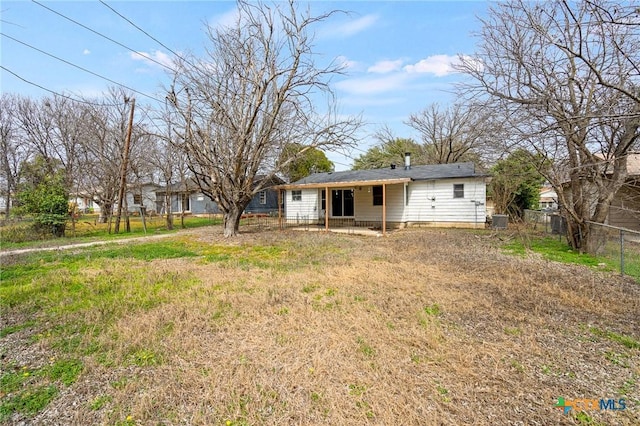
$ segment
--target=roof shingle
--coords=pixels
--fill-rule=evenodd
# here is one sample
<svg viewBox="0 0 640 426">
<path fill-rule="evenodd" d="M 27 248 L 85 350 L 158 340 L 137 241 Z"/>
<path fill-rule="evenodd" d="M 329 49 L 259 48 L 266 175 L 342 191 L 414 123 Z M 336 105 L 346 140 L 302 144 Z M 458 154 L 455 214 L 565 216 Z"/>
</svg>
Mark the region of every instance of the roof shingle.
<svg viewBox="0 0 640 426">
<path fill-rule="evenodd" d="M 291 185 L 319 184 L 326 183 L 355 182 L 377 181 L 387 179 L 397 179 L 408 178 L 414 180 L 429 180 L 472 177 L 482 177 L 486 174 L 476 173 L 474 162 L 466 162 L 464 163 L 440 164 L 411 166 L 407 171 L 403 167 L 378 169 L 345 171 L 322 173 L 316 173 L 292 183 Z"/>
</svg>

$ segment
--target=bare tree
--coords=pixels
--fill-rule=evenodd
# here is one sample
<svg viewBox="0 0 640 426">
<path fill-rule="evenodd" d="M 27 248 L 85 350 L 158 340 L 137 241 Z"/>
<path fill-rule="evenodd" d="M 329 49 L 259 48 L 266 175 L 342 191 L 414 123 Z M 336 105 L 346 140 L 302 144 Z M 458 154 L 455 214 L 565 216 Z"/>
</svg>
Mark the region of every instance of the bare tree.
<svg viewBox="0 0 640 426">
<path fill-rule="evenodd" d="M 554 165 L 545 175 L 556 191 L 568 222 L 568 239 L 574 248 L 596 253 L 599 240 L 591 237 L 588 221 L 605 222 L 611 202 L 627 177 L 627 155 L 638 141 L 640 124 L 640 105 L 638 98 L 639 21 L 629 13 L 631 6 L 611 3 L 599 0 L 579 3 L 569 3 L 559 0 L 541 3 L 514 0 L 493 5 L 483 22 L 478 53 L 473 59 L 462 58 L 462 70 L 472 77 L 473 82 L 466 85 L 467 93 L 488 99 L 493 103 L 494 111 L 507 119 L 513 135 L 523 147 L 542 155 Z"/>
<path fill-rule="evenodd" d="M 310 148 L 336 149 L 352 143 L 354 133 L 359 125 L 359 119 L 338 117 L 334 97 L 329 85 L 330 78 L 342 70 L 337 65 L 317 66 L 312 48 L 312 26 L 330 16 L 333 12 L 315 16 L 297 10 L 295 2 L 266 4 L 243 1 L 238 2 L 238 20 L 230 27 L 208 28 L 210 44 L 206 57 L 200 59 L 193 57 L 178 59 L 174 85 L 167 97 L 179 115 L 181 123 L 178 133 L 181 147 L 187 154 L 189 166 L 202 191 L 218 205 L 224 216 L 224 236 L 237 235 L 241 214 L 248 203 L 289 162 L 279 162 L 281 152 L 291 141 L 300 144 L 300 155 Z M 256 182 L 257 173 L 266 177 Z M 299 156 L 293 155 L 288 161 L 295 161 Z M 324 100 L 327 107 L 320 108 Z"/>
<path fill-rule="evenodd" d="M 405 123 L 420 133 L 428 163 L 444 164 L 466 161 L 474 161 L 479 163 L 495 158 L 495 145 L 504 139 L 500 133 L 501 127 L 495 123 L 489 110 L 480 105 L 471 103 L 465 104 L 458 103 L 448 107 L 442 107 L 435 102 L 419 113 L 411 114 L 409 118 Z"/>
<path fill-rule="evenodd" d="M 94 202 L 100 206 L 100 222 L 105 223 L 112 215 L 120 184 L 120 173 L 123 160 L 123 149 L 126 137 L 129 118 L 129 108 L 128 101 L 132 96 L 122 89 L 111 88 L 102 100 L 93 100 L 89 119 L 86 124 L 86 136 L 83 141 L 81 153 L 83 167 L 82 182 L 80 186 Z M 131 145 L 132 158 L 140 157 L 141 153 L 135 153 L 142 132 L 137 124 L 133 129 Z"/>
<path fill-rule="evenodd" d="M 76 180 L 76 173 L 78 165 L 78 151 L 84 130 L 84 119 L 87 113 L 86 107 L 79 103 L 62 96 L 56 95 L 52 97 L 45 97 L 39 100 L 34 100 L 27 98 L 23 98 L 18 106 L 17 114 L 26 143 L 49 164 L 52 172 L 61 164 L 64 168 L 66 189 L 70 190 Z"/>
<path fill-rule="evenodd" d="M 23 161 L 27 160 L 29 153 L 29 146 L 23 142 L 18 122 L 17 111 L 17 107 L 20 101 L 19 96 L 3 93 L 0 97 L 0 181 L 2 184 L 0 191 L 0 196 L 4 198 L 5 206 L 5 217 L 9 216 L 13 196 L 19 182 L 20 172 L 20 166 Z"/>
</svg>

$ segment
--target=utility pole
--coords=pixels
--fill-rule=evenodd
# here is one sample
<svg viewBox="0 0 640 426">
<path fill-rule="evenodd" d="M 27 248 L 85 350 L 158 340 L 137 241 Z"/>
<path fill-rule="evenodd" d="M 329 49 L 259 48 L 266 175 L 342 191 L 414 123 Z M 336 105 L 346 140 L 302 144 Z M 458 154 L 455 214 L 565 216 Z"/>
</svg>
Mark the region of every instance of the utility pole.
<svg viewBox="0 0 640 426">
<path fill-rule="evenodd" d="M 123 156 L 123 161 L 121 167 L 120 186 L 118 200 L 118 208 L 115 226 L 114 233 L 119 234 L 119 229 L 122 211 L 122 207 L 126 184 L 126 174 L 128 169 L 128 165 L 130 141 L 131 137 L 135 105 L 135 98 L 133 98 L 131 104 L 130 114 L 126 138 L 125 141 Z"/>
</svg>

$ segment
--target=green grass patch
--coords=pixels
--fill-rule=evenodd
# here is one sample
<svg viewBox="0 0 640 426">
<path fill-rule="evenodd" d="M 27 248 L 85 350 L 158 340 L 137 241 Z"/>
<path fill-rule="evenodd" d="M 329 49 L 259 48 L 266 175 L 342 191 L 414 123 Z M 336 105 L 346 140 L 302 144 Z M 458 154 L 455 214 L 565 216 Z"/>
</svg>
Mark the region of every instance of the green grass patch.
<svg viewBox="0 0 640 426">
<path fill-rule="evenodd" d="M 441 309 L 439 305 L 435 303 L 434 304 L 426 306 L 425 306 L 423 310 L 426 315 L 431 316 L 436 316 L 440 315 L 441 311 Z"/>
<path fill-rule="evenodd" d="M 3 338 L 11 334 L 13 334 L 27 328 L 31 327 L 35 325 L 35 321 L 28 321 L 26 322 L 21 324 L 17 324 L 12 326 L 8 326 L 1 329 L 0 330 L 0 338 Z"/>
<path fill-rule="evenodd" d="M 56 397 L 59 392 L 58 388 L 52 385 L 37 387 L 21 392 L 16 395 L 0 400 L 0 423 L 6 420 L 12 415 L 18 412 L 30 416 L 39 412 L 43 409 Z"/>
<path fill-rule="evenodd" d="M 359 346 L 359 352 L 361 352 L 364 356 L 368 358 L 372 358 L 375 357 L 376 353 L 375 349 L 362 338 L 358 336 L 357 342 Z"/>
<path fill-rule="evenodd" d="M 205 246 L 199 245 L 204 261 L 208 263 L 223 263 L 229 266 L 250 267 L 256 267 L 264 269 L 272 267 L 278 267 L 289 252 L 287 248 L 277 245 L 240 245 L 236 246 L 222 245 L 211 245 Z"/>
<path fill-rule="evenodd" d="M 141 367 L 152 366 L 160 364 L 160 359 L 158 355 L 152 351 L 147 349 L 139 349 L 134 352 L 129 356 L 129 360 L 131 364 Z"/>
<path fill-rule="evenodd" d="M 94 411 L 100 410 L 110 402 L 111 402 L 113 398 L 109 395 L 101 395 L 97 397 L 90 403 L 89 408 Z"/>
<path fill-rule="evenodd" d="M 572 249 L 565 243 L 555 238 L 549 237 L 537 237 L 533 236 L 526 244 L 520 239 L 512 241 L 502 247 L 510 253 L 521 255 L 525 255 L 528 250 L 542 254 L 545 259 L 565 263 L 572 263 L 590 266 L 598 266 L 599 263 L 602 263 L 602 259 L 586 254 L 582 254 Z"/>
<path fill-rule="evenodd" d="M 45 246 L 70 244 L 100 240 L 115 240 L 125 238 L 138 237 L 153 234 L 173 233 L 182 229 L 179 216 L 174 217 L 174 230 L 167 230 L 166 221 L 163 217 L 157 216 L 147 218 L 146 223 L 147 232 L 145 233 L 140 217 L 132 217 L 130 221 L 130 232 L 124 232 L 125 227 L 124 220 L 121 224 L 119 234 L 109 233 L 108 224 L 97 223 L 98 215 L 86 215 L 77 219 L 74 232 L 71 221 L 67 222 L 65 236 L 61 238 L 54 238 L 50 235 L 32 232 L 30 222 L 26 221 L 0 227 L 0 238 L 3 250 Z M 222 219 L 215 217 L 197 217 L 187 216 L 184 220 L 184 229 L 190 229 L 207 226 L 221 225 Z M 111 233 L 115 225 L 112 222 Z"/>
<path fill-rule="evenodd" d="M 582 265 L 607 271 L 612 271 L 616 272 L 620 271 L 619 246 L 600 256 L 596 256 L 579 252 L 573 249 L 563 241 L 559 241 L 557 237 L 543 236 L 533 234 L 529 234 L 524 237 L 512 240 L 502 246 L 504 251 L 510 254 L 524 257 L 528 251 L 541 254 L 545 259 L 558 262 L 565 263 Z M 631 243 L 627 243 L 627 247 L 625 250 L 625 266 L 624 270 L 625 274 L 634 278 L 640 281 L 640 253 L 638 247 L 628 248 Z"/>
<path fill-rule="evenodd" d="M 69 386 L 75 382 L 83 369 L 83 365 L 81 361 L 74 359 L 68 359 L 64 360 L 60 360 L 53 363 L 52 365 L 44 367 L 41 371 L 42 375 L 53 381 L 61 381 L 64 386 Z"/>
<path fill-rule="evenodd" d="M 589 327 L 589 331 L 593 334 L 621 344 L 626 347 L 630 349 L 640 349 L 640 342 L 634 338 L 630 336 L 623 335 L 610 331 L 602 330 L 598 328 L 594 327 Z"/>
</svg>

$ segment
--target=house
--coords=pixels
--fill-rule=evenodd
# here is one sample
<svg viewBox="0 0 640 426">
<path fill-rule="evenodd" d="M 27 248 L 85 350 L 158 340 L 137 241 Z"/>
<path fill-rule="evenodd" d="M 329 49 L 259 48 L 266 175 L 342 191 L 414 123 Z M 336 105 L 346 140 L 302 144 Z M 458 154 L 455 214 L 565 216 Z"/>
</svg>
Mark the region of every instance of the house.
<svg viewBox="0 0 640 426">
<path fill-rule="evenodd" d="M 165 187 L 160 187 L 155 194 L 156 211 L 161 214 L 165 214 L 169 212 L 176 214 L 186 213 L 187 214 L 215 214 L 220 213 L 217 204 L 213 202 L 210 198 L 203 194 L 200 189 L 194 181 L 189 180 L 184 184 L 179 183 L 171 184 Z"/>
<path fill-rule="evenodd" d="M 557 194 L 553 188 L 553 187 L 547 184 L 540 188 L 539 205 L 539 210 L 558 210 L 558 198 Z"/>
<path fill-rule="evenodd" d="M 640 231 L 640 153 L 630 153 L 627 157 L 627 168 L 628 176 L 623 186 L 616 194 L 610 205 L 609 215 L 607 221 L 609 225 Z"/>
<path fill-rule="evenodd" d="M 69 203 L 74 206 L 77 211 L 84 214 L 91 213 L 100 213 L 100 206 L 96 203 L 94 201 L 92 197 L 87 194 L 80 192 L 70 194 L 69 199 Z"/>
<path fill-rule="evenodd" d="M 152 183 L 145 183 L 143 184 L 129 184 L 126 193 L 126 205 L 129 211 L 139 213 L 141 208 L 144 208 L 146 212 L 151 213 L 156 212 L 156 193 L 162 186 Z"/>
<path fill-rule="evenodd" d="M 385 169 L 362 170 L 324 173 L 317 173 L 290 184 L 279 186 L 284 192 L 284 209 L 281 215 L 289 223 L 322 223 L 328 231 L 330 225 L 339 226 L 345 224 L 378 228 L 385 234 L 387 228 L 417 225 L 443 227 L 484 228 L 486 219 L 486 175 L 476 172 L 474 162 L 461 163 L 411 166 L 408 154 L 405 160 L 405 167 L 399 168 L 394 165 Z"/>
<path fill-rule="evenodd" d="M 170 197 L 171 213 L 206 214 L 216 214 L 221 213 L 218 205 L 202 192 L 196 183 L 192 180 L 188 180 L 185 184 L 173 184 L 167 187 L 162 187 L 157 190 L 155 194 L 156 211 L 163 214 L 167 212 L 167 202 Z M 245 209 L 245 214 L 269 214 L 278 211 L 278 192 L 272 187 L 284 182 L 276 177 L 271 179 L 266 188 L 260 191 L 254 196 Z M 257 176 L 255 182 L 261 182 L 265 177 Z"/>
<path fill-rule="evenodd" d="M 627 177 L 624 184 L 615 194 L 609 206 L 609 213 L 604 223 L 612 226 L 640 231 L 640 153 L 636 152 L 626 154 L 627 162 Z M 584 184 L 583 190 L 589 193 L 592 199 L 590 207 L 593 213 L 597 199 L 597 192 L 599 189 L 595 183 L 589 181 Z M 570 182 L 562 182 L 565 197 L 567 203 L 571 203 L 571 192 L 568 190 Z M 605 161 L 603 155 L 596 155 L 603 159 L 603 163 L 602 170 L 605 175 L 609 175 L 608 165 L 611 160 Z"/>
</svg>

